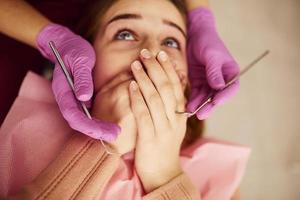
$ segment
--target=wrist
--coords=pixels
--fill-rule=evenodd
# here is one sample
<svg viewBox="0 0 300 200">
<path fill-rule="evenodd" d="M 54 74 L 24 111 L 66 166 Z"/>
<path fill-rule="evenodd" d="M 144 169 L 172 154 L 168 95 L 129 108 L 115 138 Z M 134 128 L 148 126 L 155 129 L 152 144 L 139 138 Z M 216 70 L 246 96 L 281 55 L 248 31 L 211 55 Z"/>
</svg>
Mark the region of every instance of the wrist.
<svg viewBox="0 0 300 200">
<path fill-rule="evenodd" d="M 60 47 L 61 40 L 62 41 L 64 41 L 69 37 L 74 35 L 71 30 L 64 26 L 54 23 L 50 23 L 48 24 L 42 28 L 38 35 L 37 34 L 36 42 L 38 49 L 44 57 L 45 57 L 53 61 L 55 61 L 55 57 L 54 57 L 52 52 L 49 46 L 49 42 L 52 41 L 54 41 L 58 50 Z"/>
<path fill-rule="evenodd" d="M 157 176 L 156 176 L 152 174 L 148 176 L 139 176 L 144 188 L 145 192 L 148 193 L 149 193 L 158 188 L 164 185 L 169 182 L 173 179 L 179 175 L 183 173 L 183 171 L 180 166 L 168 171 L 169 172 L 164 174 L 162 173 L 157 173 Z"/>
</svg>

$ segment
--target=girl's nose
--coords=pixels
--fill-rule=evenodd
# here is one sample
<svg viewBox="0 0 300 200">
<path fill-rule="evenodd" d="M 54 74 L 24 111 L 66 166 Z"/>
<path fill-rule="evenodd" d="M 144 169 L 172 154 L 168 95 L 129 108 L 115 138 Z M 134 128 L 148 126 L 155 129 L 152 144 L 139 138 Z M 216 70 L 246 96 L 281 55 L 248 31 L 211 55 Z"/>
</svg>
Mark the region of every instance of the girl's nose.
<svg viewBox="0 0 300 200">
<path fill-rule="evenodd" d="M 150 41 L 145 42 L 143 45 L 141 45 L 139 53 L 144 49 L 147 49 L 152 55 L 152 56 L 156 57 L 159 52 L 160 50 L 161 52 L 161 47 L 159 43 L 158 42 L 153 40 L 152 42 L 152 40 Z"/>
</svg>

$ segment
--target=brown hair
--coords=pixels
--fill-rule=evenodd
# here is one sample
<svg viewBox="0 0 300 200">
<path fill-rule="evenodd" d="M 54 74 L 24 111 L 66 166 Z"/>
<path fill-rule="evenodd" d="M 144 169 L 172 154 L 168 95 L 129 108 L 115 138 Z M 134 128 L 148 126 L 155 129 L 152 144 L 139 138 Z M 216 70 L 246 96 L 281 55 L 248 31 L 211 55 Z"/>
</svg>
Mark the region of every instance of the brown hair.
<svg viewBox="0 0 300 200">
<path fill-rule="evenodd" d="M 94 40 L 98 29 L 101 24 L 101 20 L 103 16 L 112 5 L 119 0 L 93 0 L 87 7 L 86 11 L 84 16 L 79 23 L 77 28 L 77 32 L 92 43 Z M 204 121 L 199 121 L 195 115 L 187 119 L 187 129 L 184 140 L 183 139 L 182 147 L 188 146 L 194 142 L 194 141 L 202 136 L 204 129 Z M 171 1 L 183 16 L 186 21 L 187 11 L 186 5 L 184 0 L 168 0 Z M 188 99 L 190 92 L 191 88 L 189 82 L 184 92 L 185 97 Z"/>
</svg>

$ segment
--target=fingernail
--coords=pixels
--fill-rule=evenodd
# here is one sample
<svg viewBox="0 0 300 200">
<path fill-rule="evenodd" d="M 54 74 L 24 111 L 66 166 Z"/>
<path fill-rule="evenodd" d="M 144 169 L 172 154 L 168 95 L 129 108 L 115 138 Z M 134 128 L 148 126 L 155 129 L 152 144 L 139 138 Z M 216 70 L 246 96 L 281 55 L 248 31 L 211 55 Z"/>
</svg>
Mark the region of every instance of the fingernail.
<svg viewBox="0 0 300 200">
<path fill-rule="evenodd" d="M 91 95 L 87 94 L 81 94 L 77 96 L 79 97 L 78 98 L 79 100 L 84 102 L 89 100 L 91 97 Z"/>
<path fill-rule="evenodd" d="M 213 80 L 215 84 L 219 87 L 222 87 L 224 84 L 223 80 L 219 77 L 218 77 Z"/>
<path fill-rule="evenodd" d="M 132 64 L 133 68 L 136 70 L 140 70 L 142 67 L 141 63 L 138 61 L 134 61 Z"/>
<path fill-rule="evenodd" d="M 136 91 L 138 87 L 135 81 L 131 81 L 130 83 L 130 87 L 132 91 Z"/>
<path fill-rule="evenodd" d="M 148 59 L 151 58 L 151 54 L 147 49 L 143 49 L 141 52 L 141 56 L 144 58 Z"/>
<path fill-rule="evenodd" d="M 167 52 L 161 51 L 160 51 L 158 55 L 158 58 L 162 61 L 166 61 L 168 57 L 169 56 L 165 53 Z"/>
</svg>

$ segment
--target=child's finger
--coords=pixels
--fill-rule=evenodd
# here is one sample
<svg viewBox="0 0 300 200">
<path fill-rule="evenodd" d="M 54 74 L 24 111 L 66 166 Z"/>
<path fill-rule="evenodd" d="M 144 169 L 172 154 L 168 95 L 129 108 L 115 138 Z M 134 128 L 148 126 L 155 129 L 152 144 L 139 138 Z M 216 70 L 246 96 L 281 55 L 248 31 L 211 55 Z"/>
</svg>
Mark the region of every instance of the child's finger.
<svg viewBox="0 0 300 200">
<path fill-rule="evenodd" d="M 129 86 L 130 93 L 131 107 L 133 113 L 135 117 L 138 131 L 138 136 L 139 142 L 143 143 L 148 141 L 155 136 L 155 131 L 151 116 L 146 104 L 141 93 L 138 85 L 135 81 L 131 81 L 130 85 Z"/>
<path fill-rule="evenodd" d="M 141 59 L 144 65 L 147 70 L 147 73 L 154 85 L 156 89 L 160 96 L 164 106 L 167 117 L 170 121 L 170 122 L 174 122 L 176 117 L 175 112 L 177 106 L 176 97 L 175 97 L 172 85 L 168 77 L 160 63 L 156 60 L 156 58 L 149 50 L 145 49 L 144 48 L 141 52 Z"/>
<path fill-rule="evenodd" d="M 143 68 L 141 63 L 138 61 L 134 61 L 131 66 L 135 79 L 139 85 L 140 91 L 144 98 L 150 112 L 155 128 L 156 131 L 160 132 L 164 132 L 163 130 L 168 129 L 170 124 L 169 122 L 165 108 L 164 103 L 159 93 L 158 93 L 151 80 L 146 73 Z"/>
<path fill-rule="evenodd" d="M 180 111 L 185 110 L 184 92 L 181 85 L 180 79 L 176 71 L 174 66 L 168 56 L 166 52 L 162 51 L 160 51 L 157 57 L 158 60 L 166 74 L 173 87 L 175 98 L 176 96 L 177 104 L 177 110 Z"/>
</svg>

